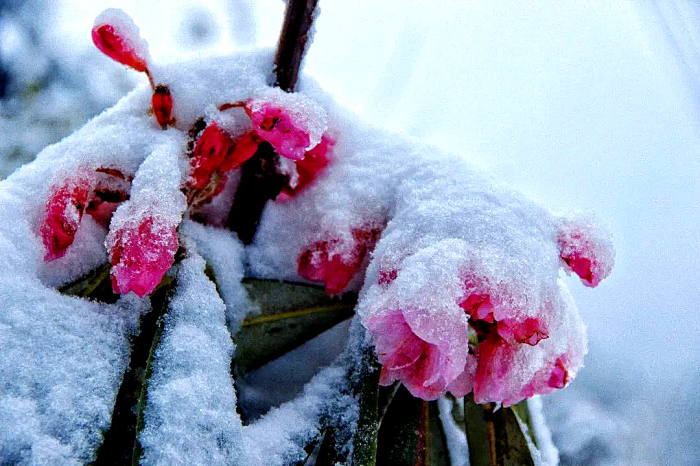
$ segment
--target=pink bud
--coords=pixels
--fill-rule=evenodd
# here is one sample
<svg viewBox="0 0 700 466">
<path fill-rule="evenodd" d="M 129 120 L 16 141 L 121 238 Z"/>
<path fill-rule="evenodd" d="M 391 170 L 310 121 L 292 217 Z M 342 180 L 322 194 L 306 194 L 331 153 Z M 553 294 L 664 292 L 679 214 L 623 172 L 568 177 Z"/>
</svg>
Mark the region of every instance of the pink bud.
<svg viewBox="0 0 700 466">
<path fill-rule="evenodd" d="M 46 215 L 40 229 L 44 245 L 46 249 L 45 260 L 51 261 L 62 257 L 73 242 L 88 202 L 88 198 L 92 190 L 91 184 L 87 177 L 80 176 L 67 180 L 61 185 L 54 188 L 46 205 Z"/>
<path fill-rule="evenodd" d="M 586 286 L 595 287 L 604 279 L 609 276 L 614 265 L 614 251 L 612 243 L 607 234 L 602 228 L 589 219 L 582 217 L 562 219 L 559 229 L 557 240 L 561 259 L 566 269 L 577 274 Z"/>
<path fill-rule="evenodd" d="M 223 173 L 238 167 L 254 155 L 261 141 L 256 137 L 254 133 L 250 132 L 240 136 L 233 141 L 225 159 L 218 169 Z"/>
<path fill-rule="evenodd" d="M 250 101 L 245 104 L 245 109 L 253 125 L 258 136 L 265 141 L 269 142 L 278 154 L 293 160 L 299 160 L 303 158 L 310 144 L 309 134 L 283 109 L 273 104 L 265 102 Z"/>
<path fill-rule="evenodd" d="M 126 294 L 132 291 L 141 297 L 151 292 L 161 281 L 174 262 L 174 257 L 178 247 L 176 228 L 152 217 L 147 217 L 137 225 L 126 226 L 113 233 L 109 247 L 110 261 L 112 265 L 111 276 L 114 292 L 120 294 Z"/>
<path fill-rule="evenodd" d="M 363 230 L 356 228 L 353 232 L 353 244 L 344 244 L 341 240 L 337 239 L 316 242 L 313 246 L 300 255 L 298 259 L 298 271 L 299 275 L 309 280 L 325 282 L 326 294 L 338 294 L 342 292 L 360 269 L 369 249 L 373 248 L 380 234 L 380 229 Z"/>
<path fill-rule="evenodd" d="M 187 185 L 191 188 L 197 190 L 202 189 L 209 184 L 212 176 L 217 170 L 222 163 L 229 152 L 233 142 L 230 136 L 217 125 L 216 122 L 212 122 L 202 132 L 196 144 L 190 164 L 192 168 Z"/>
<path fill-rule="evenodd" d="M 174 122 L 172 115 L 172 109 L 173 103 L 172 96 L 168 87 L 164 85 L 157 85 L 152 96 L 152 109 L 157 122 L 164 129 Z"/>
<path fill-rule="evenodd" d="M 317 176 L 326 168 L 330 161 L 330 153 L 335 143 L 328 135 L 323 135 L 321 142 L 312 149 L 306 153 L 303 159 L 296 162 L 296 168 L 298 175 L 298 181 L 295 187 L 284 187 L 284 193 L 291 198 L 298 194 L 314 181 Z"/>
<path fill-rule="evenodd" d="M 112 59 L 142 73 L 147 70 L 148 54 L 148 47 L 146 42 L 140 37 L 138 28 L 127 14 L 117 9 L 107 9 L 96 18 L 92 33 L 92 39 L 97 48 Z"/>
</svg>

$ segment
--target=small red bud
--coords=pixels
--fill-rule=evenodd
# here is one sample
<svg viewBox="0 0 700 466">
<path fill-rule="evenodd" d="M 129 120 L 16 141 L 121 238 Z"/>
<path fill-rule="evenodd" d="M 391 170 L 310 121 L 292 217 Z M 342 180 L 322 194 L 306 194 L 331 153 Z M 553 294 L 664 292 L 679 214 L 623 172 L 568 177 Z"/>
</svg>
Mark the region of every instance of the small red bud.
<svg viewBox="0 0 700 466">
<path fill-rule="evenodd" d="M 158 123 L 163 129 L 166 129 L 168 125 L 174 123 L 172 116 L 172 107 L 173 103 L 172 96 L 168 87 L 162 84 L 156 86 L 152 98 L 152 104 L 153 112 Z"/>
</svg>

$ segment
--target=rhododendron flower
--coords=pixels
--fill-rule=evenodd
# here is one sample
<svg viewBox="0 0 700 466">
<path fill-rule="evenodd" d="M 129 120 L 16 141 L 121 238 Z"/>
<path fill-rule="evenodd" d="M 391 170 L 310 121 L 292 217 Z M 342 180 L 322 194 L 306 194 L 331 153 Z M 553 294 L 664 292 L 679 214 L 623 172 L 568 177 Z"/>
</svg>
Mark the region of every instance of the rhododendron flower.
<svg viewBox="0 0 700 466">
<path fill-rule="evenodd" d="M 107 168 L 99 168 L 92 172 L 81 168 L 77 176 L 64 180 L 61 184 L 52 188 L 51 193 L 46 205 L 45 215 L 40 231 L 46 251 L 45 260 L 51 261 L 64 256 L 68 248 L 73 244 L 77 231 L 85 213 L 91 215 L 97 222 L 106 227 L 116 207 L 124 200 L 128 198 L 129 182 L 119 170 Z"/>
<path fill-rule="evenodd" d="M 232 141 L 230 148 L 224 160 L 219 167 L 219 170 L 223 173 L 233 169 L 237 168 L 254 155 L 261 141 L 251 131 L 240 136 Z"/>
<path fill-rule="evenodd" d="M 231 137 L 218 126 L 216 122 L 212 122 L 203 130 L 196 144 L 190 164 L 192 168 L 188 182 L 188 187 L 198 190 L 203 188 L 208 185 L 213 174 L 217 171 L 229 152 L 233 144 Z"/>
<path fill-rule="evenodd" d="M 44 245 L 46 249 L 45 260 L 50 261 L 62 257 L 73 242 L 87 205 L 92 186 L 88 178 L 82 176 L 66 180 L 63 184 L 54 190 L 49 199 L 46 206 L 46 215 L 40 229 Z"/>
<path fill-rule="evenodd" d="M 343 291 L 361 267 L 368 251 L 375 245 L 380 233 L 379 229 L 364 230 L 360 229 L 354 229 L 352 234 L 353 238 L 351 244 L 336 239 L 316 242 L 313 246 L 300 255 L 298 259 L 298 274 L 308 280 L 324 282 L 327 294 L 338 294 Z"/>
<path fill-rule="evenodd" d="M 110 9 L 104 11 L 96 18 L 92 33 L 92 39 L 97 48 L 112 59 L 133 69 L 140 72 L 147 72 L 147 63 L 149 59 L 147 43 L 140 37 L 139 30 L 130 17 L 120 9 Z"/>
<path fill-rule="evenodd" d="M 370 317 L 365 323 L 366 327 L 375 337 L 376 350 L 379 362 L 383 365 L 380 378 L 380 385 L 389 385 L 397 380 L 401 381 L 413 395 L 426 400 L 434 400 L 449 390 L 455 397 L 462 397 L 472 390 L 474 372 L 476 368 L 476 359 L 469 353 L 468 340 L 468 330 L 465 322 L 452 322 L 451 335 L 446 335 L 440 340 L 429 341 L 433 330 L 425 319 L 420 319 L 420 311 L 411 311 L 393 310 Z M 411 324 L 406 320 L 408 314 Z"/>
<path fill-rule="evenodd" d="M 155 118 L 159 125 L 164 129 L 169 125 L 175 123 L 172 114 L 173 101 L 172 96 L 168 87 L 164 85 L 157 85 L 152 96 L 152 107 Z"/>
<path fill-rule="evenodd" d="M 563 219 L 560 225 L 557 239 L 561 259 L 568 271 L 572 271 L 578 275 L 586 286 L 595 287 L 605 278 L 609 276 L 614 265 L 614 251 L 611 240 L 605 232 L 590 219 L 583 217 L 572 217 Z"/>
<path fill-rule="evenodd" d="M 111 276 L 114 293 L 126 294 L 132 291 L 141 297 L 151 292 L 161 281 L 174 262 L 174 257 L 178 247 L 178 242 L 176 230 L 174 226 L 166 224 L 154 217 L 147 217 L 135 225 L 131 224 L 109 234 L 107 240 L 111 265 Z"/>
<path fill-rule="evenodd" d="M 299 160 L 303 158 L 309 147 L 311 141 L 308 132 L 295 122 L 291 115 L 278 106 L 268 102 L 262 102 L 251 100 L 245 104 L 245 109 L 253 125 L 258 136 L 271 144 L 276 152 L 280 155 L 293 160 Z"/>
<path fill-rule="evenodd" d="M 298 176 L 295 187 L 287 186 L 283 189 L 283 196 L 278 198 L 278 200 L 285 200 L 295 196 L 307 187 L 326 167 L 330 161 L 330 153 L 335 143 L 331 137 L 326 134 L 322 137 L 321 142 L 312 149 L 306 153 L 303 159 L 296 162 L 296 168 Z"/>
</svg>

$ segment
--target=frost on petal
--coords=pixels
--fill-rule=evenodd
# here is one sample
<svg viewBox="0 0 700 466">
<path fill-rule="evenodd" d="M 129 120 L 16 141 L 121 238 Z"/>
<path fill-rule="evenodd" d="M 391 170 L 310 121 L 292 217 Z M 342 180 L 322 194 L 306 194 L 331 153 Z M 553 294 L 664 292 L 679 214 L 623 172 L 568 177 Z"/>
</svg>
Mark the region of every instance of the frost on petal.
<svg viewBox="0 0 700 466">
<path fill-rule="evenodd" d="M 270 143 L 279 155 L 294 160 L 301 160 L 308 151 L 317 145 L 326 129 L 326 113 L 319 106 L 298 94 L 286 94 L 278 89 L 258 98 L 249 100 L 245 105 L 245 110 L 249 117 L 258 136 L 262 139 Z"/>
<path fill-rule="evenodd" d="M 615 255 L 613 246 L 609 234 L 599 225 L 590 218 L 584 217 L 569 217 L 561 220 L 558 233 L 557 242 L 560 252 L 560 256 L 564 266 L 568 271 L 572 271 L 578 275 L 586 286 L 595 287 L 604 279 L 609 276 L 614 265 Z"/>
<path fill-rule="evenodd" d="M 450 363 L 455 356 L 451 349 L 427 342 L 419 337 L 408 324 L 400 309 L 371 316 L 366 323 L 367 329 L 374 335 L 378 360 L 383 365 L 379 384 L 388 385 L 399 379 L 413 395 L 425 400 L 434 400 L 449 390 L 456 396 L 462 396 L 471 391 L 475 360 L 467 352 L 466 348 L 461 349 L 466 360 L 464 367 L 455 375 Z M 459 352 L 460 348 L 453 348 Z"/>
<path fill-rule="evenodd" d="M 132 291 L 141 297 L 151 292 L 160 282 L 174 262 L 174 257 L 178 247 L 178 241 L 175 227 L 166 224 L 153 217 L 147 217 L 138 224 L 125 226 L 110 235 L 109 253 L 110 261 L 112 266 L 111 275 L 114 292 L 120 294 L 125 294 Z"/>
<path fill-rule="evenodd" d="M 95 182 L 94 189 L 85 212 L 95 219 L 98 223 L 104 227 L 108 227 L 110 221 L 117 207 L 124 201 L 128 199 L 131 186 L 130 176 L 127 176 L 120 170 L 112 168 L 97 168 L 94 174 Z"/>
<path fill-rule="evenodd" d="M 298 258 L 298 274 L 307 280 L 324 282 L 327 294 L 338 294 L 342 292 L 360 269 L 364 261 L 368 251 L 372 249 L 380 234 L 380 229 L 354 229 L 352 242 L 335 239 L 317 242 L 311 247 L 305 250 Z"/>
<path fill-rule="evenodd" d="M 72 244 L 86 208 L 92 189 L 91 181 L 85 175 L 78 175 L 77 177 L 66 180 L 63 184 L 52 189 L 49 199 L 46 205 L 46 213 L 40 231 L 46 251 L 45 260 L 49 261 L 57 259 L 63 256 Z"/>
<path fill-rule="evenodd" d="M 285 187 L 283 191 L 289 199 L 294 197 L 312 183 L 319 174 L 326 168 L 330 161 L 330 153 L 335 142 L 329 135 L 323 135 L 321 142 L 312 149 L 306 153 L 303 159 L 296 162 L 296 168 L 298 177 L 296 185 L 293 187 L 289 186 Z"/>
<path fill-rule="evenodd" d="M 103 11 L 96 19 L 92 31 L 92 39 L 97 48 L 112 59 L 133 69 L 140 72 L 146 71 L 149 58 L 148 45 L 140 36 L 140 30 L 123 10 L 111 8 Z"/>
<path fill-rule="evenodd" d="M 229 152 L 233 142 L 230 136 L 217 125 L 216 122 L 211 122 L 203 131 L 198 139 L 190 161 L 191 169 L 190 175 L 187 183 L 188 187 L 197 190 L 202 189 L 208 185 L 212 177 L 224 160 Z"/>
</svg>

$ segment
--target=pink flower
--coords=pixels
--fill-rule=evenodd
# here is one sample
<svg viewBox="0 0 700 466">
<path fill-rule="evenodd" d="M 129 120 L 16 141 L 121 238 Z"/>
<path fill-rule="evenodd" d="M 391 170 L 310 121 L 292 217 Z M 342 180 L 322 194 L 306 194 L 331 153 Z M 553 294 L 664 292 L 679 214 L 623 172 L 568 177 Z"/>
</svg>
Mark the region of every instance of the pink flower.
<svg viewBox="0 0 700 466">
<path fill-rule="evenodd" d="M 346 244 L 341 239 L 336 239 L 316 242 L 313 246 L 300 255 L 298 259 L 298 271 L 299 275 L 309 280 L 325 282 L 326 294 L 338 294 L 343 291 L 362 266 L 368 250 L 374 247 L 380 233 L 379 229 L 364 230 L 356 228 L 353 232 L 353 239 L 352 244 Z"/>
<path fill-rule="evenodd" d="M 54 189 L 46 205 L 46 216 L 40 228 L 40 232 L 46 249 L 45 260 L 51 261 L 62 257 L 73 242 L 87 205 L 92 189 L 91 181 L 86 176 L 77 176 L 77 177 L 65 180 L 63 184 Z"/>
<path fill-rule="evenodd" d="M 257 138 L 253 132 L 249 132 L 242 135 L 232 141 L 224 161 L 220 165 L 219 170 L 223 173 L 233 169 L 237 168 L 254 155 L 261 141 Z"/>
<path fill-rule="evenodd" d="M 140 72 L 147 72 L 148 52 L 147 45 L 140 36 L 138 29 L 129 16 L 121 10 L 113 9 L 107 9 L 97 17 L 92 32 L 92 39 L 97 48 L 112 59 L 133 69 Z"/>
<path fill-rule="evenodd" d="M 450 336 L 437 340 L 429 336 L 435 334 L 425 320 L 420 318 L 421 311 L 411 311 L 396 310 L 371 316 L 365 323 L 368 330 L 375 336 L 376 348 L 379 362 L 383 365 L 380 378 L 380 385 L 389 385 L 397 380 L 401 381 L 414 396 L 427 400 L 434 400 L 449 390 L 455 397 L 462 397 L 471 391 L 476 363 L 468 348 L 468 332 L 465 322 L 451 322 Z"/>
<path fill-rule="evenodd" d="M 308 132 L 297 122 L 293 118 L 288 112 L 278 106 L 268 102 L 261 102 L 252 99 L 245 104 L 245 110 L 253 125 L 258 136 L 271 144 L 276 152 L 280 155 L 293 160 L 303 159 L 311 142 Z"/>
<path fill-rule="evenodd" d="M 321 142 L 312 149 L 306 153 L 303 159 L 296 162 L 296 168 L 298 176 L 298 180 L 296 186 L 292 187 L 286 186 L 283 191 L 288 198 L 294 197 L 302 191 L 315 180 L 316 177 L 326 168 L 330 161 L 330 153 L 335 143 L 328 135 L 323 135 Z"/>
<path fill-rule="evenodd" d="M 213 174 L 217 171 L 229 152 L 233 142 L 230 136 L 217 125 L 216 122 L 212 122 L 203 130 L 196 144 L 190 163 L 192 168 L 187 185 L 191 188 L 197 190 L 202 189 L 208 185 Z"/>
<path fill-rule="evenodd" d="M 614 265 L 614 250 L 611 241 L 605 232 L 596 224 L 588 218 L 580 217 L 562 219 L 559 229 L 557 240 L 561 259 L 564 266 L 568 271 L 572 271 L 578 275 L 586 286 L 595 287 L 604 279 L 609 276 Z"/>
<path fill-rule="evenodd" d="M 179 245 L 176 230 L 174 226 L 166 224 L 154 217 L 147 217 L 135 226 L 131 225 L 122 228 L 110 234 L 108 238 L 112 285 L 115 293 L 126 294 L 132 291 L 141 297 L 151 292 L 161 281 L 174 262 L 174 257 Z"/>
<path fill-rule="evenodd" d="M 173 99 L 168 87 L 164 85 L 157 85 L 152 96 L 152 107 L 155 118 L 159 125 L 164 129 L 169 125 L 173 124 L 174 120 L 172 116 Z"/>
</svg>

